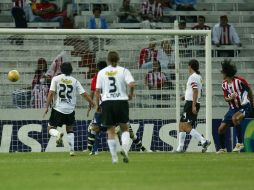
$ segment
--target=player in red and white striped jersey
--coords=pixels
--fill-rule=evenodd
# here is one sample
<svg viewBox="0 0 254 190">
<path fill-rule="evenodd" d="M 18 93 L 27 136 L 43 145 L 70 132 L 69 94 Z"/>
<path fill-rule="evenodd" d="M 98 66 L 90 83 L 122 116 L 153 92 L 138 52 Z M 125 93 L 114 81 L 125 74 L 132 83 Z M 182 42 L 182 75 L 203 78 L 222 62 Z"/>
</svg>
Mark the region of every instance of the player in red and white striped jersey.
<svg viewBox="0 0 254 190">
<path fill-rule="evenodd" d="M 223 74 L 224 79 L 222 83 L 222 87 L 225 101 L 229 103 L 229 110 L 225 115 L 223 120 L 218 130 L 219 138 L 219 151 L 216 153 L 221 153 L 226 152 L 224 141 L 224 133 L 228 127 L 236 127 L 237 132 L 238 142 L 235 147 L 233 151 L 239 151 L 244 148 L 240 124 L 242 120 L 250 114 L 253 103 L 253 94 L 249 84 L 243 77 L 236 76 L 237 70 L 235 65 L 231 64 L 230 60 L 225 60 L 222 64 L 222 69 L 221 73 Z"/>
</svg>

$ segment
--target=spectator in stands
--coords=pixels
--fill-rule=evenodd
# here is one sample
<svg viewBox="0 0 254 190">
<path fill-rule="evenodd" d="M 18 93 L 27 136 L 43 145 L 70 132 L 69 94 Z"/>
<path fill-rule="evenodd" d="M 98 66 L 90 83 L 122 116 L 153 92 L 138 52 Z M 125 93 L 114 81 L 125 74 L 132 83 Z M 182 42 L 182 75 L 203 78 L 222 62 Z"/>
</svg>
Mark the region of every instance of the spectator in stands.
<svg viewBox="0 0 254 190">
<path fill-rule="evenodd" d="M 146 26 L 142 28 L 144 28 L 155 27 L 152 25 L 156 25 L 153 23 L 157 22 L 161 21 L 161 20 L 163 16 L 162 6 L 161 3 L 155 0 L 147 0 L 149 1 L 145 1 L 142 3 L 141 12 L 141 17 L 143 21 L 143 25 Z"/>
<path fill-rule="evenodd" d="M 18 28 L 27 28 L 27 21 L 25 11 L 24 12 L 23 7 L 27 5 L 25 0 L 24 2 L 21 0 L 15 0 L 14 5 L 11 12 L 13 17 L 15 21 L 15 27 Z"/>
<path fill-rule="evenodd" d="M 44 108 L 46 104 L 47 96 L 49 88 L 50 82 L 49 78 L 46 75 L 47 67 L 47 63 L 45 59 L 43 58 L 39 58 L 37 64 L 37 68 L 35 71 L 34 80 L 33 78 L 32 85 L 32 96 L 31 103 L 33 108 Z"/>
<path fill-rule="evenodd" d="M 192 27 L 192 30 L 209 30 L 211 29 L 210 26 L 206 25 L 205 22 L 205 17 L 203 16 L 198 16 L 198 24 Z M 194 39 L 194 44 L 200 45 L 204 45 L 205 43 L 205 36 L 195 36 Z M 205 55 L 205 51 L 203 50 L 198 50 L 197 52 L 196 50 L 196 55 L 198 56 L 202 56 L 201 57 Z"/>
<path fill-rule="evenodd" d="M 196 0 L 175 0 L 176 7 L 176 11 L 196 11 L 195 7 L 197 2 Z M 180 19 L 184 19 L 189 21 L 187 22 L 196 22 L 197 20 L 196 16 L 181 16 Z"/>
<path fill-rule="evenodd" d="M 233 25 L 232 24 L 228 24 L 228 17 L 225 15 L 224 15 L 220 17 L 220 23 L 216 24 L 213 28 L 212 33 L 212 43 L 218 47 L 222 45 L 236 45 L 241 48 L 241 44 L 240 39 Z M 233 57 L 234 55 L 234 50 L 219 50 L 218 52 L 218 56 L 221 57 Z"/>
<path fill-rule="evenodd" d="M 175 0 L 160 0 L 161 4 L 162 4 L 162 8 L 163 12 L 162 22 L 174 22 L 176 20 L 176 16 L 167 16 L 167 13 L 171 13 L 170 12 L 175 10 L 174 7 Z"/>
<path fill-rule="evenodd" d="M 32 2 L 32 11 L 35 16 L 37 16 L 32 19 L 35 22 L 59 22 L 60 26 L 60 28 L 63 28 L 64 21 L 64 17 L 68 16 L 66 11 L 60 12 L 58 12 L 58 8 L 56 4 L 52 3 L 51 3 L 47 0 L 41 0 L 41 3 L 37 3 L 36 0 L 31 0 Z"/>
<path fill-rule="evenodd" d="M 161 64 L 161 68 L 174 68 L 175 64 L 175 60 L 173 51 L 172 46 L 169 40 L 165 40 L 161 42 L 161 46 L 158 50 L 157 59 Z"/>
<path fill-rule="evenodd" d="M 91 19 L 89 19 L 87 28 L 90 29 L 107 29 L 108 27 L 107 21 L 106 21 L 105 17 L 101 16 L 101 8 L 99 7 L 95 7 L 93 10 L 93 15 L 95 15 L 89 18 Z"/>
<path fill-rule="evenodd" d="M 172 86 L 171 82 L 170 84 L 165 73 L 161 71 L 161 67 L 160 62 L 156 60 L 157 61 L 153 61 L 152 71 L 149 71 L 146 75 L 145 80 L 145 84 L 148 88 L 150 90 L 159 90 L 168 89 L 172 87 Z M 156 93 L 151 95 L 153 99 L 158 99 L 169 100 L 169 95 L 167 94 Z M 157 105 L 157 107 L 161 107 L 161 105 Z"/>
<path fill-rule="evenodd" d="M 183 49 L 179 51 L 180 55 L 180 56 L 185 57 L 191 57 L 192 55 L 192 51 L 187 48 L 188 46 L 188 45 L 192 44 L 193 40 L 192 36 L 183 36 L 179 39 L 179 43 L 180 47 L 184 47 L 185 48 L 181 48 Z M 178 26 L 179 29 L 182 30 L 186 30 L 186 20 L 180 20 Z"/>
<path fill-rule="evenodd" d="M 137 23 L 139 22 L 137 18 L 138 15 L 135 8 L 134 7 L 130 5 L 130 1 L 132 0 L 123 0 L 122 6 L 120 8 L 118 14 L 117 14 L 119 18 L 119 22 L 122 23 Z"/>
<path fill-rule="evenodd" d="M 49 69 L 47 70 L 46 75 L 47 76 L 51 79 L 50 80 L 55 76 L 59 75 L 60 73 L 61 75 L 61 69 L 60 67 L 62 63 L 67 61 L 67 56 L 66 51 L 62 51 L 61 53 L 56 56 L 51 64 Z"/>
<path fill-rule="evenodd" d="M 157 59 L 158 50 L 156 50 L 156 42 L 154 38 L 150 39 L 150 42 L 148 47 L 146 48 L 142 48 L 140 52 L 139 61 L 139 68 L 146 69 L 152 69 L 153 61 L 156 61 Z"/>
</svg>

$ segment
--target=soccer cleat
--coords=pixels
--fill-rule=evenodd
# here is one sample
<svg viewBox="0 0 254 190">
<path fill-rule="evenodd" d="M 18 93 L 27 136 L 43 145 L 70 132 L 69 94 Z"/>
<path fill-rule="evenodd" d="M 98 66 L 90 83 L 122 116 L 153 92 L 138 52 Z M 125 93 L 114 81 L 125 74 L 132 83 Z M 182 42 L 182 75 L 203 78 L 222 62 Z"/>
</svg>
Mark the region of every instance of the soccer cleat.
<svg viewBox="0 0 254 190">
<path fill-rule="evenodd" d="M 93 152 L 90 152 L 89 155 L 95 155 L 95 156 L 99 154 L 99 152 L 97 151 Z"/>
<path fill-rule="evenodd" d="M 216 154 L 220 154 L 227 153 L 227 150 L 225 149 L 219 149 L 216 153 Z"/>
<path fill-rule="evenodd" d="M 128 163 L 129 161 L 128 155 L 123 151 L 120 152 L 120 153 L 123 157 L 123 161 L 124 163 Z"/>
<path fill-rule="evenodd" d="M 112 162 L 113 164 L 117 164 L 118 162 L 118 157 L 116 156 L 114 157 L 112 157 Z"/>
<path fill-rule="evenodd" d="M 74 151 L 70 151 L 70 156 L 76 156 L 75 152 Z"/>
<path fill-rule="evenodd" d="M 63 143 L 62 139 L 64 135 L 64 133 L 60 132 L 62 133 L 58 133 L 56 141 L 57 146 L 63 145 L 61 144 Z"/>
<path fill-rule="evenodd" d="M 206 152 L 208 147 L 211 145 L 211 141 L 207 140 L 206 140 L 204 144 L 202 145 L 203 149 L 202 148 L 202 153 L 205 153 Z"/>
<path fill-rule="evenodd" d="M 244 144 L 242 143 L 237 143 L 234 149 L 233 148 L 233 152 L 240 152 L 243 148 L 244 150 Z"/>
</svg>

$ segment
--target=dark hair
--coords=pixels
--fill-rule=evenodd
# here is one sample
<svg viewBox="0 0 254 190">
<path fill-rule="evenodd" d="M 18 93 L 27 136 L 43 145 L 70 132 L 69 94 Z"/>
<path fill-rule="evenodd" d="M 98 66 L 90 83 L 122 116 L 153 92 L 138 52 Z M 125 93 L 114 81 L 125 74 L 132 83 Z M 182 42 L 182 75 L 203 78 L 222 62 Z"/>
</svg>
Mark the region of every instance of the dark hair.
<svg viewBox="0 0 254 190">
<path fill-rule="evenodd" d="M 199 62 L 195 59 L 191 59 L 193 60 L 190 60 L 188 65 L 193 69 L 191 70 L 193 70 L 198 74 L 200 74 L 199 67 Z"/>
<path fill-rule="evenodd" d="M 221 64 L 222 69 L 221 72 L 222 73 L 226 75 L 227 77 L 231 77 L 235 76 L 236 72 L 237 74 L 237 69 L 235 65 L 231 63 L 231 60 L 229 59 L 225 59 Z"/>
<path fill-rule="evenodd" d="M 97 6 L 96 5 L 93 9 L 93 13 L 96 13 L 94 12 L 99 11 L 101 14 L 101 8 Z"/>
<path fill-rule="evenodd" d="M 107 65 L 106 61 L 99 61 L 97 64 L 97 69 L 100 70 L 105 69 L 103 68 L 107 67 Z"/>
<path fill-rule="evenodd" d="M 108 62 L 114 66 L 116 65 L 120 58 L 119 57 L 118 53 L 115 51 L 110 51 L 108 54 L 107 60 L 110 61 Z"/>
<path fill-rule="evenodd" d="M 46 72 L 47 70 L 47 63 L 45 59 L 43 58 L 39 58 L 37 62 L 37 69 L 35 70 L 35 74 L 39 74 L 43 72 Z M 43 70 L 39 69 L 38 68 L 39 65 L 44 65 L 44 69 Z"/>
<path fill-rule="evenodd" d="M 199 17 L 198 15 L 198 18 L 202 18 L 204 21 L 205 23 L 206 20 L 204 16 L 200 15 Z"/>
<path fill-rule="evenodd" d="M 71 63 L 67 62 L 65 62 L 61 64 L 60 68 L 62 73 L 68 76 L 72 73 L 73 69 Z"/>
</svg>

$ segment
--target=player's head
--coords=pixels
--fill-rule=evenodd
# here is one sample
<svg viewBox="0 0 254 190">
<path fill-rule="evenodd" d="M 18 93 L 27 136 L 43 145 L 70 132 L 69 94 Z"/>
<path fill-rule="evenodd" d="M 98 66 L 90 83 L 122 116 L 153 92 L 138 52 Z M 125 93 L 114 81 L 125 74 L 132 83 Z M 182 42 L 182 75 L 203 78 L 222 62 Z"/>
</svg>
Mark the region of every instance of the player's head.
<svg viewBox="0 0 254 190">
<path fill-rule="evenodd" d="M 199 63 L 196 59 L 192 59 L 190 60 L 188 66 L 189 64 L 189 69 L 193 70 L 195 73 L 200 74 L 199 67 Z"/>
<path fill-rule="evenodd" d="M 106 61 L 99 61 L 97 64 L 97 70 L 99 71 L 105 68 L 106 66 L 107 68 L 107 64 Z"/>
<path fill-rule="evenodd" d="M 110 51 L 108 54 L 107 61 L 108 59 L 108 61 L 112 66 L 116 66 L 120 58 L 119 57 L 118 53 L 115 51 Z"/>
<path fill-rule="evenodd" d="M 46 72 L 47 70 L 47 63 L 45 59 L 43 58 L 39 58 L 37 62 L 37 70 Z"/>
<path fill-rule="evenodd" d="M 71 74 L 73 70 L 71 63 L 67 62 L 63 62 L 65 63 L 62 63 L 60 67 L 61 71 L 61 73 L 67 75 L 67 76 L 71 75 Z"/>
<path fill-rule="evenodd" d="M 232 64 L 230 59 L 225 59 L 221 64 L 222 69 L 221 72 L 224 76 L 224 78 L 229 77 L 231 78 L 234 77 L 237 72 L 236 66 L 233 64 Z"/>
</svg>

